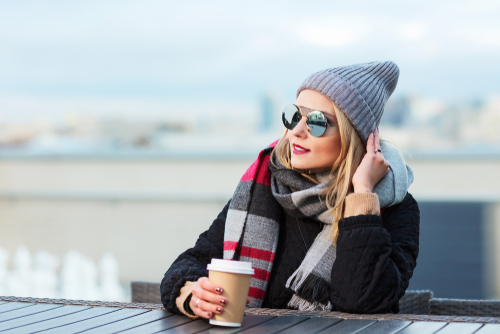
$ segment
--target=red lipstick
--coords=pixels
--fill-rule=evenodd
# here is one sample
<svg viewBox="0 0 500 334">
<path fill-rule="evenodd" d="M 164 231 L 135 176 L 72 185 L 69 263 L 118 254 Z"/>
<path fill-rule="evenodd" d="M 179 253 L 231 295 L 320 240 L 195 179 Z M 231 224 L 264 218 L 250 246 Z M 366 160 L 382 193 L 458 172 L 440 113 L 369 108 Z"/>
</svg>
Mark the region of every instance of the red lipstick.
<svg viewBox="0 0 500 334">
<path fill-rule="evenodd" d="M 298 155 L 301 154 L 305 154 L 310 152 L 311 151 L 299 145 L 295 144 L 292 145 L 293 149 L 293 153 Z"/>
</svg>

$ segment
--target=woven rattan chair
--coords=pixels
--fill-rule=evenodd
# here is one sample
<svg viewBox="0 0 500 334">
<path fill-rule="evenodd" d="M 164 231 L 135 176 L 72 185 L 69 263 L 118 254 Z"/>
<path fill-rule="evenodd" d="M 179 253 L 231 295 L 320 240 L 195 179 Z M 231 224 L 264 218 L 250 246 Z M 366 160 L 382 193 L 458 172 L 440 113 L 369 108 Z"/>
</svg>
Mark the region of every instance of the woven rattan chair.
<svg viewBox="0 0 500 334">
<path fill-rule="evenodd" d="M 131 283 L 132 293 L 132 303 L 144 303 L 161 304 L 160 289 L 160 283 L 143 282 L 139 281 L 135 281 Z"/>
<path fill-rule="evenodd" d="M 420 314 L 418 315 L 430 314 L 430 301 L 433 297 L 433 292 L 429 290 L 407 290 L 404 296 L 400 299 L 399 303 L 400 309 L 400 314 Z"/>
<path fill-rule="evenodd" d="M 449 299 L 437 298 L 430 301 L 432 315 L 449 315 L 468 316 L 491 317 L 500 317 L 500 300 L 477 300 L 455 299 Z"/>
</svg>

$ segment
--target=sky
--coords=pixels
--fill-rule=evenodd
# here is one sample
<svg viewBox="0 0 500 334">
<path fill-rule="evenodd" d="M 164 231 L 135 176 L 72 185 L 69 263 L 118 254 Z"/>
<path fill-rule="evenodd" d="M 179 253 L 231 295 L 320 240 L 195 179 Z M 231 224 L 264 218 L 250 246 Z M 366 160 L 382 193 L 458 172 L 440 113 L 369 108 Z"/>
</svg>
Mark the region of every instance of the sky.
<svg viewBox="0 0 500 334">
<path fill-rule="evenodd" d="M 58 119 L 69 112 L 104 117 L 139 119 L 157 119 L 182 118 L 185 113 L 218 115 L 228 113 L 249 115 L 258 111 L 263 94 L 270 92 L 282 101 L 293 102 L 298 85 L 311 73 L 326 68 L 379 60 L 393 60 L 400 68 L 399 81 L 394 96 L 412 95 L 443 99 L 451 103 L 464 103 L 470 100 L 500 94 L 500 1 L 485 0 L 465 1 L 412 0 L 350 1 L 195 1 L 126 1 L 94 0 L 78 1 L 0 1 L 0 122 L 21 122 L 36 119 Z"/>
</svg>

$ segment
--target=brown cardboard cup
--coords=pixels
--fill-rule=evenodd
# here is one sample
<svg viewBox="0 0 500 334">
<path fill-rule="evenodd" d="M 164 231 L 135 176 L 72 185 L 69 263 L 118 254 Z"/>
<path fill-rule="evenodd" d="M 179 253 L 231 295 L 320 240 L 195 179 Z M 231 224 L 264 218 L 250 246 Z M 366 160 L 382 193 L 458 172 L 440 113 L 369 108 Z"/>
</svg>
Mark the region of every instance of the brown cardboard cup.
<svg viewBox="0 0 500 334">
<path fill-rule="evenodd" d="M 227 300 L 227 304 L 224 306 L 224 310 L 222 314 L 216 314 L 209 320 L 209 324 L 216 325 L 234 327 L 240 327 L 243 320 L 245 307 L 249 289 L 250 281 L 254 271 L 250 262 L 235 261 L 216 259 L 212 259 L 211 263 L 206 267 L 209 271 L 209 280 L 218 286 L 223 288 L 222 296 Z"/>
</svg>

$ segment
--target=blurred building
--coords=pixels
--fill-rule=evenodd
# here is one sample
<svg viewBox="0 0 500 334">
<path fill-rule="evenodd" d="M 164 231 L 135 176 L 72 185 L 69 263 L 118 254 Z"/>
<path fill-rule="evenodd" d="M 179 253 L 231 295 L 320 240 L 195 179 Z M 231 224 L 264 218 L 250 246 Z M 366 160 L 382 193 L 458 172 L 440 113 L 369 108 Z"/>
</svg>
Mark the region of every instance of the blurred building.
<svg viewBox="0 0 500 334">
<path fill-rule="evenodd" d="M 261 102 L 262 106 L 262 120 L 260 126 L 260 131 L 265 132 L 273 128 L 273 127 L 277 113 L 275 111 L 276 105 L 275 107 L 275 102 L 269 94 L 265 94 L 267 95 L 264 95 Z"/>
<path fill-rule="evenodd" d="M 207 229 L 232 194 L 240 178 L 262 148 L 279 138 L 283 132 L 279 109 L 285 105 L 277 94 L 267 93 L 262 97 L 260 115 L 225 114 L 219 115 L 203 114 L 194 121 L 147 121 L 101 120 L 71 115 L 57 124 L 42 122 L 21 125 L 0 123 L 0 245 L 12 253 L 20 244 L 26 244 L 32 251 L 46 250 L 60 257 L 71 249 L 76 249 L 96 261 L 108 250 L 115 255 L 120 265 L 120 277 L 123 283 L 135 280 L 159 281 L 168 267 L 180 252 L 193 245 L 200 233 Z M 420 203 L 422 220 L 420 258 L 409 288 L 434 290 L 437 297 L 477 298 L 500 297 L 500 172 L 500 98 L 479 99 L 463 105 L 452 105 L 435 98 L 409 96 L 390 99 L 381 126 L 381 137 L 393 140 L 406 155 L 417 176 L 410 191 Z"/>
<path fill-rule="evenodd" d="M 46 250 L 60 257 L 70 249 L 76 249 L 96 261 L 107 251 L 115 255 L 120 265 L 121 281 L 126 282 L 134 280 L 160 281 L 165 271 L 180 253 L 194 244 L 199 234 L 206 230 L 232 195 L 240 178 L 257 155 L 258 149 L 231 152 L 193 153 L 185 152 L 155 154 L 47 156 L 1 156 L 0 162 L 0 246 L 13 251 L 21 244 L 27 244 L 33 250 Z M 421 206 L 421 245 L 417 268 L 409 288 L 434 290 L 437 297 L 477 298 L 500 296 L 500 177 L 500 153 L 486 153 L 458 151 L 451 154 L 413 153 L 409 163 L 414 168 L 416 179 L 410 190 Z"/>
</svg>

